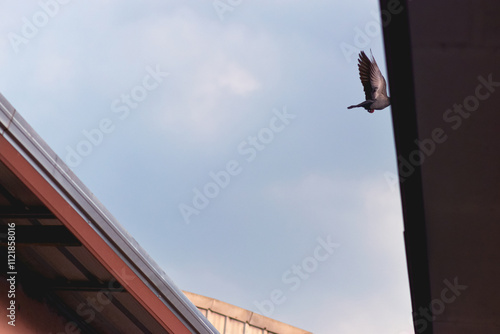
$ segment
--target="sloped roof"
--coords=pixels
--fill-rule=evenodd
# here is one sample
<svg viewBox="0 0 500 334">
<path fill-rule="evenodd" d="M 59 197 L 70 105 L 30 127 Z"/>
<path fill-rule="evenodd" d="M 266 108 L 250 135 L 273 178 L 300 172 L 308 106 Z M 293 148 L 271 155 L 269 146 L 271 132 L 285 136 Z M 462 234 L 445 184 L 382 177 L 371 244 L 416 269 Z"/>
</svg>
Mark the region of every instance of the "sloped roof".
<svg viewBox="0 0 500 334">
<path fill-rule="evenodd" d="M 74 321 L 84 333 L 217 333 L 217 331 L 107 210 L 37 134 L 0 93 L 0 229 L 0 242 L 5 246 L 8 223 L 16 223 L 16 267 L 19 282 L 25 291 L 34 298 L 48 303 L 70 321 Z M 85 312 L 89 298 L 96 298 L 100 304 L 92 316 Z M 6 247 L 1 247 L 1 252 L 6 254 Z"/>
</svg>

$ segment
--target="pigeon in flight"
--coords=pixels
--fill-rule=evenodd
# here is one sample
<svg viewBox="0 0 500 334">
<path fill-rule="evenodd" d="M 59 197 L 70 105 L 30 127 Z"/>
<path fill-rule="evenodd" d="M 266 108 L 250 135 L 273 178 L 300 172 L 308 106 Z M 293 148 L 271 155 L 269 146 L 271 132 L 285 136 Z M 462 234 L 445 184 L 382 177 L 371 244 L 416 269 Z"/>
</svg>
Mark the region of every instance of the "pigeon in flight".
<svg viewBox="0 0 500 334">
<path fill-rule="evenodd" d="M 369 113 L 373 113 L 375 109 L 380 110 L 385 108 L 390 105 L 390 99 L 387 95 L 386 86 L 386 82 L 379 69 L 374 57 L 370 60 L 362 50 L 359 55 L 358 65 L 360 77 L 363 87 L 365 93 L 366 101 L 360 103 L 356 105 L 349 106 L 348 109 L 359 107 L 365 108 Z"/>
</svg>

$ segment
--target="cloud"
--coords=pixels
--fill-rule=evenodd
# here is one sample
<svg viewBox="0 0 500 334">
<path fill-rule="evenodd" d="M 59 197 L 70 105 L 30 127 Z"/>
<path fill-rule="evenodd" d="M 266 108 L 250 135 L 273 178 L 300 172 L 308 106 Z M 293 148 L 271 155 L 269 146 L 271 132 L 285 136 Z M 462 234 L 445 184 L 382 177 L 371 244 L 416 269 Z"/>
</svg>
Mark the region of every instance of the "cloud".
<svg viewBox="0 0 500 334">
<path fill-rule="evenodd" d="M 297 178 L 279 181 L 268 186 L 267 193 L 273 201 L 304 210 L 303 214 L 307 215 L 316 222 L 329 223 L 332 217 L 340 215 L 348 220 L 355 218 L 364 220 L 363 224 L 368 223 L 367 228 L 375 227 L 378 231 L 383 231 L 390 227 L 402 231 L 402 217 L 398 193 L 393 192 L 386 182 L 382 173 L 360 179 L 347 174 L 329 173 L 311 171 Z M 356 216 L 341 215 L 343 211 L 352 213 L 351 209 L 358 209 Z M 380 232 L 376 237 L 382 237 L 384 232 Z M 374 225 L 375 221 L 381 224 Z"/>
<path fill-rule="evenodd" d="M 383 291 L 375 297 L 364 297 L 358 300 L 343 299 L 336 308 L 332 308 L 328 303 L 324 303 L 323 306 L 329 315 L 336 314 L 337 321 L 324 321 L 317 319 L 323 323 L 319 326 L 320 330 L 316 330 L 317 333 L 330 333 L 357 334 L 361 333 L 382 334 L 393 334 L 414 333 L 411 318 L 411 312 L 405 312 L 395 303 L 400 302 Z M 325 319 L 328 319 L 325 313 Z"/>
<path fill-rule="evenodd" d="M 351 210 L 357 206 L 355 199 L 358 189 L 356 189 L 358 183 L 343 177 L 317 172 L 309 172 L 298 179 L 277 183 L 270 185 L 268 189 L 268 194 L 272 200 L 277 202 L 278 205 L 288 206 L 295 216 L 298 214 L 303 219 L 324 228 L 338 223 L 350 219 Z"/>
<path fill-rule="evenodd" d="M 246 70 L 234 63 L 230 63 L 226 68 L 226 72 L 219 75 L 218 82 L 221 87 L 226 87 L 230 89 L 234 94 L 239 95 L 246 95 L 251 92 L 256 90 L 259 86 L 259 84 L 255 78 Z"/>
<path fill-rule="evenodd" d="M 299 305 L 322 304 L 326 314 L 320 315 L 315 313 L 310 315 L 318 327 L 305 329 L 320 333 L 334 332 L 355 334 L 365 332 L 398 334 L 402 331 L 411 329 L 411 324 L 400 320 L 411 316 L 409 295 L 400 292 L 409 291 L 403 239 L 403 228 L 399 197 L 397 193 L 392 192 L 385 182 L 382 175 L 355 179 L 347 176 L 315 172 L 310 172 L 295 180 L 282 181 L 268 187 L 268 197 L 275 205 L 287 207 L 289 214 L 288 219 L 295 220 L 293 229 L 295 234 L 304 235 L 303 227 L 331 235 L 341 245 L 332 259 L 324 263 L 313 278 L 315 283 L 306 282 L 288 303 L 291 310 Z M 314 293 L 314 285 L 327 286 L 330 291 L 321 296 Z M 285 305 L 283 309 L 277 309 L 276 318 L 288 314 Z M 387 328 L 387 319 L 395 319 L 391 328 Z"/>
<path fill-rule="evenodd" d="M 255 32 L 240 24 L 222 25 L 215 16 L 206 17 L 187 5 L 165 6 L 151 2 L 135 8 L 131 3 L 118 8 L 110 1 L 85 7 L 77 2 L 60 9 L 59 13 L 22 51 L 22 61 L 14 59 L 12 64 L 18 63 L 33 79 L 30 83 L 32 91 L 53 94 L 65 90 L 65 94 L 79 97 L 82 105 L 92 101 L 92 114 L 87 115 L 89 124 L 94 116 L 96 122 L 109 110 L 111 102 L 140 82 L 145 74 L 145 68 L 159 66 L 162 70 L 171 72 L 171 76 L 163 86 L 148 97 L 141 109 L 141 120 L 146 122 L 153 131 L 161 134 L 166 141 L 174 137 L 190 138 L 185 144 L 209 146 L 220 140 L 227 140 L 228 134 L 233 132 L 234 125 L 242 122 L 253 109 L 247 101 L 261 90 L 269 76 L 268 68 L 277 61 L 273 44 L 269 38 L 260 32 Z M 4 39 L 0 46 L 9 53 L 9 46 Z M 5 63 L 10 59 L 0 55 L 0 63 Z M 37 52 L 37 57 L 31 57 L 29 51 Z M 266 54 L 265 62 L 261 54 L 264 49 Z M 275 105 L 269 104 L 265 110 L 269 110 Z M 91 19 L 91 24 L 80 26 Z M 27 13 L 31 13 L 32 9 L 23 9 Z"/>
<path fill-rule="evenodd" d="M 227 133 L 232 131 L 234 124 L 242 121 L 252 109 L 247 100 L 260 91 L 269 77 L 269 70 L 277 61 L 272 41 L 264 34 L 255 32 L 241 24 L 221 25 L 214 15 L 208 19 L 188 6 L 180 6 L 156 9 L 161 12 L 140 10 L 133 20 L 127 19 L 127 12 L 123 9 L 114 12 L 111 6 L 103 6 L 102 10 L 92 14 L 92 23 L 84 30 L 68 27 L 74 39 L 80 41 L 65 52 L 72 58 L 81 85 L 87 88 L 85 93 L 100 97 L 107 104 L 141 80 L 146 66 L 158 67 L 171 73 L 166 84 L 148 98 L 148 113 L 142 113 L 152 129 L 168 138 L 182 136 L 194 144 L 208 146 L 219 140 L 227 139 Z M 44 80 L 50 81 L 61 74 L 62 65 L 53 73 L 45 73 L 54 68 L 52 63 L 42 71 Z M 56 37 L 60 42 L 53 50 L 61 50 L 65 42 L 62 33 Z M 65 59 L 60 55 L 52 57 L 53 61 Z M 265 62 L 261 54 L 264 49 L 266 53 Z M 85 9 L 83 16 L 91 16 Z M 83 20 L 75 17 L 78 22 Z M 275 106 L 270 104 L 267 109 Z"/>
<path fill-rule="evenodd" d="M 156 126 L 162 132 L 176 135 L 183 132 L 194 144 L 207 146 L 223 139 L 227 139 L 235 124 L 241 123 L 256 107 L 249 104 L 250 98 L 255 98 L 269 82 L 268 68 L 277 67 L 278 58 L 270 38 L 254 32 L 241 25 L 221 26 L 205 19 L 186 9 L 177 12 L 169 19 L 149 22 L 144 34 L 146 40 L 139 46 L 152 52 L 151 60 L 160 61 L 158 56 L 162 54 L 161 64 L 168 69 L 173 64 L 170 86 L 164 93 L 156 106 L 161 112 Z M 261 68 L 263 49 L 266 53 L 267 63 Z M 275 106 L 270 103 L 266 109 L 270 109 Z"/>
<path fill-rule="evenodd" d="M 74 85 L 76 86 L 76 71 L 77 65 L 74 60 L 69 57 L 66 57 L 57 52 L 57 48 L 51 48 L 49 47 L 43 52 L 37 60 L 37 64 L 35 66 L 33 75 L 34 83 L 40 90 L 61 92 L 61 90 Z"/>
</svg>

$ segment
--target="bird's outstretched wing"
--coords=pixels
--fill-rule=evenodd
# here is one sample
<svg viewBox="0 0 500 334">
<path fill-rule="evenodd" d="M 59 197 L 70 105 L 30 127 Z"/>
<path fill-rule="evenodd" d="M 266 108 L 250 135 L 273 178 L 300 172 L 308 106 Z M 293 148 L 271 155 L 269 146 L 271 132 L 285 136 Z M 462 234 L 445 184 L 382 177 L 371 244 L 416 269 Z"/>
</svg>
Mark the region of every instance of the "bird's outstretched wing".
<svg viewBox="0 0 500 334">
<path fill-rule="evenodd" d="M 380 71 L 376 62 L 372 55 L 372 60 L 368 58 L 364 51 L 361 51 L 359 57 L 359 61 L 358 65 L 360 77 L 364 90 L 366 100 L 374 100 L 378 99 L 381 95 L 387 97 L 386 86 L 386 82 Z"/>
</svg>

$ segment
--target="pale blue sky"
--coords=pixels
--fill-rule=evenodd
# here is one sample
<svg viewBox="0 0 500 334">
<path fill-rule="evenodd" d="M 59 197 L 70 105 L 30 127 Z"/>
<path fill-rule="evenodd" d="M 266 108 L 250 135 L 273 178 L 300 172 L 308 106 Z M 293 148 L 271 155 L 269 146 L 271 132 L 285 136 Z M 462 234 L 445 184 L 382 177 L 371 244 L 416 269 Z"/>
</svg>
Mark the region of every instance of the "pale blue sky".
<svg viewBox="0 0 500 334">
<path fill-rule="evenodd" d="M 35 2 L 4 4 L 0 34 L 0 91 L 63 159 L 175 282 L 179 288 L 222 300 L 319 334 L 338 333 L 413 334 L 399 195 L 385 179 L 385 173 L 397 171 L 389 108 L 370 115 L 362 109 L 346 110 L 346 106 L 363 101 L 364 96 L 354 55 L 343 52 L 343 48 L 372 50 L 384 75 L 386 71 L 381 32 L 376 30 L 377 0 L 349 3 L 338 1 L 222 1 L 237 4 L 219 16 L 211 1 L 73 1 L 55 6 L 56 0 L 42 0 L 46 8 Z M 188 225 L 179 208 L 191 207 Z M 74 151 L 80 158 L 68 158 L 69 151 Z M 211 172 L 219 175 L 219 186 L 213 179 Z M 207 198 L 199 199 L 195 188 Z"/>
</svg>

